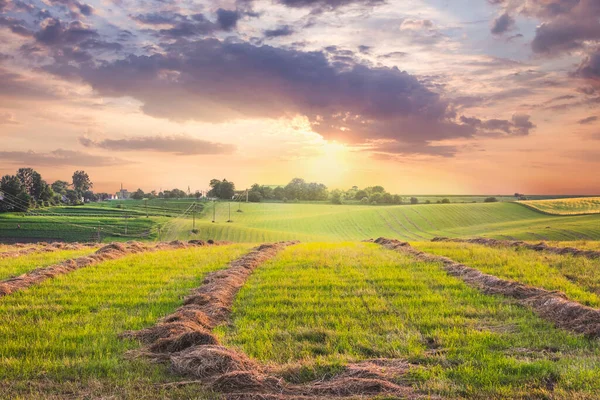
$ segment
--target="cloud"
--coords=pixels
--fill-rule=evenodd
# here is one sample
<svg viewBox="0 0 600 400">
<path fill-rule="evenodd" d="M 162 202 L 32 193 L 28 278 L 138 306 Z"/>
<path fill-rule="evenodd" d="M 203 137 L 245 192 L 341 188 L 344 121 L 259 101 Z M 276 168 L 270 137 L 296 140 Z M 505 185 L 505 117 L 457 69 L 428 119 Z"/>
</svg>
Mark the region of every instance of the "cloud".
<svg viewBox="0 0 600 400">
<path fill-rule="evenodd" d="M 203 155 L 230 154 L 234 152 L 236 148 L 232 145 L 211 142 L 181 135 L 182 136 L 171 136 L 137 137 L 122 139 L 107 139 L 100 141 L 94 141 L 86 137 L 80 137 L 79 142 L 84 146 L 89 148 L 92 147 L 115 151 L 152 151 L 177 154 L 178 155 Z"/>
<path fill-rule="evenodd" d="M 536 127 L 530 120 L 530 116 L 525 114 L 514 114 L 511 120 L 492 119 L 486 120 L 482 120 L 477 118 L 461 117 L 461 122 L 478 129 L 479 131 L 490 134 L 506 134 L 512 136 L 524 136 L 529 135 L 530 131 Z"/>
<path fill-rule="evenodd" d="M 600 83 L 600 48 L 596 52 L 590 55 L 583 61 L 577 70 L 575 74 L 580 77 L 594 81 Z"/>
<path fill-rule="evenodd" d="M 36 40 L 40 43 L 51 46 L 69 44 L 71 45 L 79 43 L 85 40 L 99 36 L 97 32 L 79 21 L 74 21 L 64 26 L 59 19 L 49 18 L 42 22 L 40 30 L 35 33 Z"/>
<path fill-rule="evenodd" d="M 121 165 L 131 163 L 128 161 L 112 157 L 98 156 L 81 152 L 61 149 L 58 149 L 47 153 L 38 153 L 31 151 L 0 151 L 0 158 L 5 162 L 13 164 L 39 166 L 54 166 L 52 167 L 67 166 L 94 167 Z"/>
<path fill-rule="evenodd" d="M 508 13 L 504 13 L 498 17 L 493 21 L 491 30 L 492 34 L 497 35 L 501 35 L 505 33 L 511 29 L 514 25 L 515 21 Z"/>
<path fill-rule="evenodd" d="M 10 29 L 12 33 L 24 37 L 31 37 L 34 33 L 26 27 L 24 21 L 17 19 L 12 17 L 0 16 L 0 27 L 5 27 Z"/>
<path fill-rule="evenodd" d="M 311 8 L 321 10 L 331 10 L 350 5 L 352 4 L 364 6 L 373 6 L 382 4 L 386 1 L 382 0 L 277 0 L 278 3 L 285 5 L 289 7 L 298 8 Z"/>
<path fill-rule="evenodd" d="M 18 125 L 19 123 L 15 118 L 13 114 L 8 112 L 0 112 L 0 125 Z"/>
<path fill-rule="evenodd" d="M 217 21 L 220 27 L 225 31 L 229 31 L 236 27 L 238 21 L 241 17 L 241 13 L 236 10 L 227 10 L 220 8 L 217 11 Z"/>
<path fill-rule="evenodd" d="M 54 5 L 62 5 L 68 9 L 72 12 L 72 16 L 76 17 L 82 15 L 87 17 L 93 15 L 95 11 L 93 7 L 89 4 L 80 2 L 76 0 L 45 0 Z"/>
<path fill-rule="evenodd" d="M 597 116 L 591 116 L 586 118 L 585 118 L 578 121 L 578 124 L 583 125 L 585 125 L 593 123 L 599 120 Z"/>
<path fill-rule="evenodd" d="M 397 68 L 365 65 L 352 59 L 353 52 L 334 47 L 321 51 L 308 52 L 213 39 L 193 41 L 179 41 L 165 47 L 166 53 L 147 56 L 131 55 L 125 58 L 95 66 L 85 64 L 75 70 L 81 79 L 91 85 L 99 95 L 110 97 L 132 97 L 143 103 L 142 111 L 151 116 L 178 121 L 194 120 L 215 123 L 245 119 L 275 119 L 302 116 L 307 118 L 313 130 L 326 139 L 358 144 L 379 140 L 395 141 L 420 152 L 433 141 L 472 137 L 480 133 L 487 135 L 493 122 L 465 123 L 459 120 L 449 101 L 432 91 L 416 77 Z M 527 117 L 517 115 L 497 129 L 511 135 L 527 134 L 534 126 Z M 159 150 L 160 145 L 150 145 L 147 141 L 125 140 L 105 143 L 108 148 L 112 142 L 116 147 L 139 146 L 135 148 Z M 175 152 L 185 153 L 187 149 L 177 148 Z"/>
<path fill-rule="evenodd" d="M 289 36 L 293 34 L 294 30 L 288 25 L 284 25 L 278 27 L 274 29 L 264 31 L 264 36 L 267 38 L 271 38 L 285 36 Z"/>
</svg>

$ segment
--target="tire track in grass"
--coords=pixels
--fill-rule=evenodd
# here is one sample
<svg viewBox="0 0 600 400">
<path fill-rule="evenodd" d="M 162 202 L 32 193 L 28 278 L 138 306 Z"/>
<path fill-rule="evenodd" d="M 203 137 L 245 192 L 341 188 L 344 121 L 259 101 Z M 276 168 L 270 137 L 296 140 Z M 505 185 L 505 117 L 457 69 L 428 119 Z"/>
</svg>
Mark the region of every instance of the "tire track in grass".
<svg viewBox="0 0 600 400">
<path fill-rule="evenodd" d="M 390 229 L 394 232 L 398 234 L 400 238 L 406 238 L 409 240 L 414 240 L 414 236 L 410 234 L 410 232 L 400 223 L 399 225 L 403 227 L 406 232 L 406 233 L 401 232 L 394 228 L 394 227 L 387 218 L 383 215 L 381 211 L 377 211 L 378 214 L 384 221 L 388 227 Z"/>
<path fill-rule="evenodd" d="M 156 326 L 138 331 L 125 332 L 122 337 L 138 339 L 145 344 L 144 348 L 133 353 L 134 356 L 143 356 L 156 361 L 169 362 L 173 370 L 180 374 L 194 377 L 199 380 L 180 382 L 180 384 L 201 383 L 216 392 L 225 393 L 227 399 L 315 399 L 386 395 L 401 396 L 406 399 L 421 398 L 408 386 L 401 386 L 391 381 L 401 372 L 406 374 L 406 363 L 401 360 L 373 360 L 350 364 L 338 375 L 330 379 L 315 381 L 305 384 L 290 384 L 277 377 L 273 371 L 273 367 L 263 366 L 250 359 L 244 354 L 220 345 L 217 339 L 211 332 L 215 327 L 228 321 L 235 296 L 254 269 L 276 256 L 279 251 L 297 242 L 282 242 L 262 245 L 230 264 L 229 268 L 209 274 L 202 285 L 186 298 L 183 305 L 174 313 L 164 318 Z"/>
<path fill-rule="evenodd" d="M 429 219 L 422 214 L 415 208 L 413 211 L 424 219 L 429 225 L 432 229 L 437 231 L 438 230 Z"/>
<path fill-rule="evenodd" d="M 413 226 L 416 230 L 423 233 L 427 235 L 429 235 L 429 237 L 434 236 L 428 232 L 425 231 L 413 221 L 409 218 L 407 214 L 402 210 L 399 210 L 402 215 L 403 215 L 407 222 Z M 419 235 L 415 232 L 419 237 L 424 239 L 426 240 L 429 239 L 423 236 Z"/>
<path fill-rule="evenodd" d="M 112 243 L 101 248 L 94 253 L 90 255 L 67 260 L 47 267 L 39 268 L 16 277 L 9 278 L 0 282 L 0 297 L 5 296 L 17 291 L 22 290 L 59 275 L 66 274 L 75 270 L 97 264 L 104 261 L 111 260 L 123 257 L 127 255 L 148 251 L 171 249 L 185 248 L 188 244 L 180 241 L 175 241 L 168 243 L 162 243 L 152 246 L 138 242 L 131 241 L 123 243 Z M 204 241 L 192 240 L 188 245 L 205 245 Z"/>
<path fill-rule="evenodd" d="M 406 227 L 402 221 L 398 219 L 396 215 L 388 210 L 388 214 L 391 215 L 392 219 L 398 224 L 412 236 L 418 240 L 419 239 L 426 240 L 428 239 L 420 235 L 416 232 L 412 231 Z"/>
<path fill-rule="evenodd" d="M 477 289 L 486 294 L 502 295 L 516 299 L 518 303 L 531 309 L 541 317 L 555 324 L 557 327 L 594 338 L 600 338 L 600 310 L 585 306 L 577 302 L 570 300 L 562 293 L 534 287 L 509 280 L 501 279 L 493 275 L 485 274 L 478 270 L 456 262 L 449 258 L 430 254 L 414 249 L 407 243 L 392 239 L 380 238 L 374 241 L 387 248 L 408 254 L 421 261 L 441 263 L 448 274 L 460 278 L 468 285 Z"/>
</svg>

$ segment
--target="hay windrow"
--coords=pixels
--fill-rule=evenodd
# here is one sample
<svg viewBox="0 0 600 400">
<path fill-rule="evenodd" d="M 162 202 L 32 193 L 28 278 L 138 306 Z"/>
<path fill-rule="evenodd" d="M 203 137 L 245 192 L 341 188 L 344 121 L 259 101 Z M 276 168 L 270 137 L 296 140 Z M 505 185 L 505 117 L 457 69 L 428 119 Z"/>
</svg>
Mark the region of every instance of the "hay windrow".
<svg viewBox="0 0 600 400">
<path fill-rule="evenodd" d="M 19 250 L 0 252 L 0 259 L 7 258 L 14 258 L 27 255 L 39 253 L 48 253 L 63 250 L 81 250 L 87 248 L 97 247 L 98 243 L 69 243 L 57 242 L 49 243 L 41 242 L 31 247 L 23 248 L 28 245 L 24 244 L 18 243 L 13 246 Z"/>
<path fill-rule="evenodd" d="M 19 276 L 0 281 L 0 297 L 7 295 L 16 291 L 22 290 L 58 275 L 64 274 L 105 261 L 112 260 L 123 257 L 127 255 L 149 251 L 176 249 L 185 248 L 189 246 L 202 246 L 207 245 L 201 241 L 194 241 L 187 244 L 183 242 L 169 243 L 147 244 L 135 241 L 130 241 L 123 243 L 112 243 L 104 246 L 99 249 L 93 254 L 63 261 L 57 264 L 42 268 L 35 269 Z M 42 244 L 45 248 L 51 247 L 61 249 L 75 249 L 82 248 L 90 244 L 85 244 L 81 245 L 58 243 Z M 223 244 L 219 242 L 214 244 Z"/>
<path fill-rule="evenodd" d="M 568 299 L 563 293 L 526 285 L 518 282 L 502 279 L 492 275 L 485 274 L 478 270 L 456 262 L 446 257 L 429 254 L 412 248 L 408 243 L 392 239 L 380 238 L 374 241 L 387 248 L 404 252 L 422 261 L 442 263 L 446 271 L 451 275 L 458 277 L 470 286 L 474 287 L 486 294 L 493 294 L 502 295 L 516 299 L 521 304 L 529 307 L 541 317 L 555 324 L 557 327 L 594 338 L 600 338 L 600 310 L 586 306 Z"/>
<path fill-rule="evenodd" d="M 544 252 L 559 255 L 567 255 L 578 256 L 593 259 L 600 259 L 600 251 L 580 249 L 572 247 L 560 247 L 550 246 L 543 242 L 535 244 L 529 243 L 522 241 L 500 240 L 496 239 L 480 238 L 465 239 L 455 238 L 437 237 L 432 239 L 432 242 L 445 242 L 466 243 L 477 244 L 492 247 L 509 247 L 522 248 L 540 252 Z"/>
<path fill-rule="evenodd" d="M 172 314 L 164 318 L 155 326 L 138 331 L 125 332 L 120 336 L 140 340 L 146 347 L 131 354 L 143 356 L 157 362 L 169 360 L 172 370 L 179 374 L 198 379 L 212 390 L 224 394 L 226 399 L 295 399 L 350 398 L 387 394 L 407 398 L 419 397 L 407 386 L 401 386 L 393 382 L 408 371 L 408 364 L 399 360 L 373 360 L 347 365 L 343 371 L 328 379 L 304 384 L 292 384 L 278 377 L 282 369 L 260 365 L 241 353 L 218 344 L 217 339 L 210 333 L 215 327 L 228 321 L 236 294 L 244 284 L 254 269 L 277 254 L 282 249 L 297 242 L 283 242 L 261 245 L 246 255 L 230 263 L 229 268 L 208 274 L 202 285 L 185 298 L 184 305 Z"/>
</svg>

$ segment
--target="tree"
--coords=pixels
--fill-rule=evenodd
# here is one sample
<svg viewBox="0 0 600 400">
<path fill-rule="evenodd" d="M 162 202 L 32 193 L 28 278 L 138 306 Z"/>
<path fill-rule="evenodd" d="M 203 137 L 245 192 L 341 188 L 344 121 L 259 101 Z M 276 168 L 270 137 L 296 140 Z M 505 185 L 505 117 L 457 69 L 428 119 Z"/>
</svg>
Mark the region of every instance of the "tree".
<svg viewBox="0 0 600 400">
<path fill-rule="evenodd" d="M 294 178 L 288 183 L 284 189 L 285 191 L 285 196 L 289 199 L 303 199 L 306 182 L 300 178 Z"/>
<path fill-rule="evenodd" d="M 4 175 L 0 181 L 0 190 L 2 193 L 3 200 L 0 201 L 0 211 L 7 212 L 16 211 L 20 211 L 24 212 L 28 210 L 31 199 L 29 195 L 24 189 L 20 180 L 17 176 L 11 175 Z"/>
<path fill-rule="evenodd" d="M 419 202 L 418 198 L 414 197 L 411 197 L 410 201 L 412 205 L 413 204 L 418 204 Z"/>
<path fill-rule="evenodd" d="M 131 196 L 132 199 L 137 200 L 142 200 L 145 196 L 145 194 L 142 189 L 138 188 Z"/>
<path fill-rule="evenodd" d="M 336 204 L 343 204 L 344 196 L 343 192 L 341 190 L 337 189 L 331 192 L 330 199 L 331 203 Z"/>
<path fill-rule="evenodd" d="M 53 193 L 47 189 L 48 184 L 44 181 L 39 173 L 31 168 L 20 168 L 17 172 L 17 176 L 23 188 L 36 203 L 41 203 L 44 201 L 49 201 L 52 197 Z"/>
<path fill-rule="evenodd" d="M 65 181 L 61 180 L 58 180 L 53 183 L 52 184 L 51 186 L 54 192 L 61 195 L 66 195 L 66 193 L 69 187 L 69 183 Z"/>
<path fill-rule="evenodd" d="M 76 205 L 81 204 L 81 197 L 75 190 L 69 189 L 68 189 L 65 196 L 66 196 L 67 200 L 70 205 Z"/>
<path fill-rule="evenodd" d="M 283 187 L 277 186 L 279 187 L 274 188 L 273 191 L 273 197 L 274 199 L 282 201 L 284 199 L 285 195 L 285 191 Z"/>
<path fill-rule="evenodd" d="M 442 199 L 442 204 L 449 204 L 450 202 L 451 201 L 447 198 L 443 198 L 445 199 Z"/>
<path fill-rule="evenodd" d="M 496 197 L 489 197 L 484 200 L 485 203 L 499 202 L 498 201 Z"/>
<path fill-rule="evenodd" d="M 90 179 L 87 173 L 83 171 L 76 171 L 72 177 L 72 183 L 73 189 L 81 196 L 87 191 L 94 186 Z"/>
<path fill-rule="evenodd" d="M 212 179 L 209 184 L 211 188 L 208 194 L 209 197 L 215 197 L 221 199 L 232 199 L 235 194 L 235 184 L 224 179 L 221 181 L 217 179 Z"/>
</svg>

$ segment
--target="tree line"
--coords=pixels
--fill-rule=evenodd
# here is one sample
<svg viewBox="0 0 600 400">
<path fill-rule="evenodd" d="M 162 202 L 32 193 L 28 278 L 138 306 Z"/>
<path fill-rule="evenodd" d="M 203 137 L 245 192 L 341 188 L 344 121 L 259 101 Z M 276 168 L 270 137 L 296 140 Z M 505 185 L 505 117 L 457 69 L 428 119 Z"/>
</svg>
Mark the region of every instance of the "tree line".
<svg viewBox="0 0 600 400">
<path fill-rule="evenodd" d="M 63 204 L 76 205 L 88 201 L 95 201 L 110 198 L 107 193 L 95 194 L 91 191 L 93 184 L 88 174 L 84 171 L 75 171 L 70 182 L 59 180 L 49 184 L 42 178 L 41 174 L 31 168 L 20 168 L 15 175 L 4 175 L 0 180 L 0 195 L 3 199 L 0 203 L 0 212 L 19 211 L 23 212 L 31 208 Z"/>
</svg>

